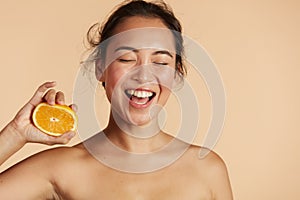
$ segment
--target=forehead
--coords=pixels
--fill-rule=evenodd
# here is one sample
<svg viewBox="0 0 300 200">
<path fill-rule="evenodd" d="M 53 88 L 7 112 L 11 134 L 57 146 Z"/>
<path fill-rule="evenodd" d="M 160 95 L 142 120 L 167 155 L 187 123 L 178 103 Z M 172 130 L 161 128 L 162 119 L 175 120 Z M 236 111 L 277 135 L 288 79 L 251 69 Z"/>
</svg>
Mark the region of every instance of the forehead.
<svg viewBox="0 0 300 200">
<path fill-rule="evenodd" d="M 108 44 L 108 51 L 113 50 L 122 46 L 127 46 L 136 49 L 150 48 L 167 50 L 171 52 L 175 52 L 175 42 L 174 37 L 171 30 L 168 29 L 164 24 L 161 19 L 157 18 L 132 17 L 127 18 L 115 27 L 114 34 L 109 40 L 107 44 Z"/>
<path fill-rule="evenodd" d="M 116 34 L 133 29 L 150 27 L 161 28 L 167 28 L 167 27 L 160 18 L 149 17 L 133 16 L 132 17 L 128 17 L 122 20 L 117 26 L 113 28 L 113 34 Z"/>
<path fill-rule="evenodd" d="M 129 31 L 122 32 L 110 38 L 108 43 L 107 50 L 108 53 L 114 53 L 116 49 L 118 49 L 121 47 L 129 47 L 135 49 L 153 49 L 166 50 L 170 52 L 175 53 L 175 42 L 174 37 L 169 29 L 163 28 L 155 28 L 145 27 L 147 28 L 142 28 L 127 30 Z"/>
</svg>

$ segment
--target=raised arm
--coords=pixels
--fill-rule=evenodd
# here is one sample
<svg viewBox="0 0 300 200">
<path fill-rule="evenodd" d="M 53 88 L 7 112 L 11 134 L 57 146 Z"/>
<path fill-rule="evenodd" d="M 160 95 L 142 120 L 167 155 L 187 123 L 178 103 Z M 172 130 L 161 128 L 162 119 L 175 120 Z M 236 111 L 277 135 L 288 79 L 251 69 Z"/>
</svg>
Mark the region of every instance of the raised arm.
<svg viewBox="0 0 300 200">
<path fill-rule="evenodd" d="M 57 170 L 55 168 L 55 163 L 62 165 L 59 155 L 61 155 L 61 149 L 54 149 L 42 152 L 30 157 L 10 168 L 0 174 L 0 199 L 60 199 L 55 188 L 55 179 L 53 174 L 57 174 Z M 52 137 L 38 130 L 31 122 L 31 116 L 34 108 L 40 103 L 44 101 L 50 104 L 65 104 L 64 95 L 62 92 L 57 92 L 51 88 L 55 86 L 55 82 L 47 82 L 40 86 L 27 104 L 22 108 L 20 110 L 15 117 L 0 133 L 0 165 L 2 163 L 26 144 L 32 142 L 50 145 L 55 144 L 65 144 L 76 134 L 73 132 L 66 133 L 59 137 Z"/>
<path fill-rule="evenodd" d="M 64 95 L 62 92 L 57 92 L 52 88 L 57 84 L 54 82 L 46 82 L 39 87 L 29 102 L 24 105 L 20 110 L 12 121 L 8 123 L 6 127 L 0 132 L 0 165 L 4 163 L 9 157 L 15 153 L 20 149 L 27 143 L 40 143 L 49 145 L 58 144 L 64 144 L 68 143 L 75 134 L 74 132 L 66 133 L 59 137 L 55 137 L 47 135 L 38 130 L 32 123 L 31 119 L 31 115 L 33 110 L 37 105 L 43 101 L 45 101 L 50 104 L 65 104 Z M 73 104 L 72 106 L 73 110 L 75 107 Z"/>
</svg>

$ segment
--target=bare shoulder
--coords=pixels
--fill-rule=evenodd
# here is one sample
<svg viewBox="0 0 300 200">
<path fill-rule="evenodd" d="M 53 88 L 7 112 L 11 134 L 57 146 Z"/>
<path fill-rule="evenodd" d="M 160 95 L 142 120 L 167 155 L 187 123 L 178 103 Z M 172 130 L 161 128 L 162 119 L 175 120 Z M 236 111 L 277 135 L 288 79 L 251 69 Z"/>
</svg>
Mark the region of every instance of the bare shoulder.
<svg viewBox="0 0 300 200">
<path fill-rule="evenodd" d="M 208 170 L 205 172 L 212 171 L 226 171 L 226 166 L 224 160 L 215 152 L 206 148 L 193 145 L 188 149 L 187 154 L 188 158 L 192 161 L 198 164 L 198 168 L 206 167 L 204 168 Z"/>
<path fill-rule="evenodd" d="M 225 163 L 223 159 L 215 152 L 211 150 L 201 147 L 191 145 L 185 155 L 187 162 L 188 163 L 193 166 L 192 168 L 198 180 L 204 180 L 211 190 L 213 194 L 215 199 L 233 199 L 232 194 L 227 168 Z"/>
<path fill-rule="evenodd" d="M 8 169 L 1 174 L 3 175 L 13 173 L 22 173 L 26 172 L 27 175 L 33 176 L 38 173 L 41 177 L 43 176 L 47 179 L 52 179 L 54 174 L 60 171 L 60 169 L 69 167 L 67 166 L 73 164 L 74 166 L 74 162 L 80 162 L 86 155 L 84 148 L 81 148 L 81 146 L 76 146 L 72 147 L 57 147 L 48 149 L 35 154 L 27 158 Z"/>
<path fill-rule="evenodd" d="M 3 199 L 58 199 L 58 194 L 56 188 L 56 181 L 60 179 L 65 177 L 64 170 L 68 171 L 72 167 L 76 166 L 80 159 L 84 158 L 84 150 L 78 147 L 61 147 L 59 148 L 49 149 L 29 157 L 10 168 L 6 170 L 0 174 L 0 194 Z M 18 188 L 17 192 L 11 192 Z"/>
<path fill-rule="evenodd" d="M 58 147 L 46 150 L 35 155 L 31 158 L 28 159 L 32 160 L 29 162 L 37 162 L 45 166 L 51 166 L 51 169 L 49 173 L 53 173 L 53 176 L 61 175 L 65 174 L 65 172 L 71 168 L 75 169 L 79 167 L 82 167 L 80 163 L 84 163 L 85 160 L 90 158 L 89 154 L 81 143 L 79 144 L 74 146 L 68 147 Z"/>
<path fill-rule="evenodd" d="M 206 148 L 201 147 L 193 145 L 191 145 L 187 150 L 183 156 L 182 161 L 183 165 L 190 165 L 189 169 L 194 171 L 192 172 L 200 176 L 202 180 L 206 178 L 208 183 L 212 183 L 214 179 L 214 178 L 219 177 L 216 179 L 222 179 L 228 177 L 227 168 L 225 163 L 223 159 L 215 152 Z"/>
<path fill-rule="evenodd" d="M 51 166 L 54 167 L 57 165 L 62 166 L 62 164 L 69 163 L 70 161 L 74 162 L 79 160 L 85 157 L 86 156 L 86 152 L 84 148 L 80 145 L 75 145 L 77 146 L 68 147 L 64 146 L 52 148 L 46 150 L 38 153 L 32 156 L 25 160 L 26 163 L 27 161 L 32 163 L 37 162 L 40 164 L 44 163 L 46 165 L 51 163 Z"/>
</svg>

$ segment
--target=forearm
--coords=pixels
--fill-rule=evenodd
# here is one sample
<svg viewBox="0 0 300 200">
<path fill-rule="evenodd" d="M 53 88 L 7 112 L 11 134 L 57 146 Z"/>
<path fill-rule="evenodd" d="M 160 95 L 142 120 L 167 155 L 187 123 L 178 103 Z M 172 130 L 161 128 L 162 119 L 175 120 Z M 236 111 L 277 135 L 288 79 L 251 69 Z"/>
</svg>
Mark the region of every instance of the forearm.
<svg viewBox="0 0 300 200">
<path fill-rule="evenodd" d="M 13 123 L 9 123 L 0 133 L 0 165 L 1 165 L 11 156 L 19 150 L 24 146 L 26 142 L 22 140 L 20 136 L 12 124 Z"/>
</svg>

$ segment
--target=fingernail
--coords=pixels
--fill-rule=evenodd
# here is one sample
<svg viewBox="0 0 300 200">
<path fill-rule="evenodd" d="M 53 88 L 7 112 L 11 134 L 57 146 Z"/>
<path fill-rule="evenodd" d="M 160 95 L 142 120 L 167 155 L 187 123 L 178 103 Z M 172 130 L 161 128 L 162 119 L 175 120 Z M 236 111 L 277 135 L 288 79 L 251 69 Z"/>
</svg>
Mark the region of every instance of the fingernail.
<svg viewBox="0 0 300 200">
<path fill-rule="evenodd" d="M 76 113 L 78 110 L 78 109 L 77 105 L 73 104 L 72 107 L 72 108 Z"/>
</svg>

